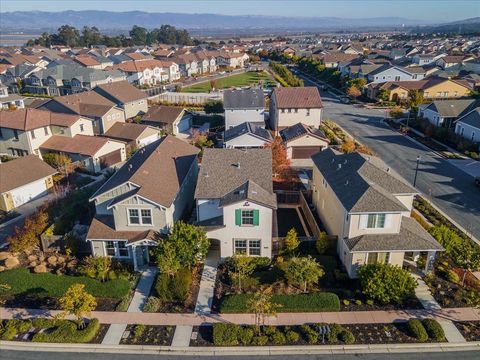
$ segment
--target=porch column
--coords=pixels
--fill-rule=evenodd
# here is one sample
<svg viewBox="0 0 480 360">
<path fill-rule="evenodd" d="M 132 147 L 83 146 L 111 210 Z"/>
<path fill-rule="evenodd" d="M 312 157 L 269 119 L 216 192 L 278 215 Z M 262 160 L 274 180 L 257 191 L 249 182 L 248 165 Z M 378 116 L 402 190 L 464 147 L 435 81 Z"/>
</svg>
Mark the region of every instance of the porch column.
<svg viewBox="0 0 480 360">
<path fill-rule="evenodd" d="M 426 261 L 424 272 L 427 273 L 431 272 L 433 269 L 433 265 L 436 255 L 436 251 L 428 251 Z"/>
<path fill-rule="evenodd" d="M 420 254 L 420 252 L 413 252 L 412 257 L 413 257 L 413 261 L 416 262 L 418 261 Z"/>
<path fill-rule="evenodd" d="M 134 271 L 138 270 L 137 269 L 137 260 L 136 251 L 136 247 L 134 244 L 131 248 L 133 257 Z"/>
</svg>

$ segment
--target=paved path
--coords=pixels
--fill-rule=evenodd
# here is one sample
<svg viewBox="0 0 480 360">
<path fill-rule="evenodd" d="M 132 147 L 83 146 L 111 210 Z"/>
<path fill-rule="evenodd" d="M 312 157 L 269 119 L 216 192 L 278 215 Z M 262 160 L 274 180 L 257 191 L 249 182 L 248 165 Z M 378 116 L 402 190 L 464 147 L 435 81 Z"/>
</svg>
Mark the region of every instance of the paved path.
<svg viewBox="0 0 480 360">
<path fill-rule="evenodd" d="M 188 347 L 190 343 L 191 333 L 192 335 L 193 326 L 189 325 L 178 325 L 180 326 L 176 326 L 174 335 L 171 346 L 174 347 Z"/>
<path fill-rule="evenodd" d="M 303 313 L 279 313 L 276 318 L 268 318 L 266 323 L 272 325 L 296 325 L 321 322 L 346 324 L 377 323 L 388 323 L 407 320 L 411 318 L 424 318 L 431 317 L 439 320 L 466 321 L 480 321 L 480 309 L 470 308 L 446 308 L 438 310 L 418 310 L 366 311 L 338 312 Z M 176 313 L 139 313 L 117 312 L 101 312 L 93 311 L 92 318 L 98 318 L 101 323 L 108 324 L 134 324 L 157 325 L 188 325 L 197 326 L 207 323 L 222 323 L 255 324 L 254 314 L 216 314 L 202 315 L 191 313 L 180 314 Z M 54 310 L 0 308 L 0 319 L 17 319 L 37 317 L 53 316 L 61 312 Z"/>
<path fill-rule="evenodd" d="M 135 314 L 141 313 L 149 295 L 158 270 L 156 267 L 149 267 L 142 272 L 141 277 L 136 286 L 135 292 L 127 310 L 127 314 Z M 114 322 L 110 322 L 111 325 L 108 330 L 101 344 L 118 345 L 120 342 L 129 322 L 125 322 L 123 316 L 113 317 Z M 119 312 L 116 314 L 126 314 L 126 313 Z"/>
</svg>

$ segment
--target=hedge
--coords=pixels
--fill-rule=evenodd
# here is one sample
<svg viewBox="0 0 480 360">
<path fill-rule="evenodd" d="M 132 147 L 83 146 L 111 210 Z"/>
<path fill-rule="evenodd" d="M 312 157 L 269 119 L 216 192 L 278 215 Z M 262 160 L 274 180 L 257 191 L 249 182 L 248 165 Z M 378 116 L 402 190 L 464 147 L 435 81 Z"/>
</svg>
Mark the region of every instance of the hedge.
<svg viewBox="0 0 480 360">
<path fill-rule="evenodd" d="M 444 331 L 440 324 L 437 320 L 433 319 L 423 319 L 422 323 L 429 337 L 434 340 L 437 341 L 441 342 L 446 340 Z"/>
<path fill-rule="evenodd" d="M 33 336 L 32 341 L 35 342 L 60 343 L 87 343 L 93 340 L 100 328 L 100 324 L 98 319 L 92 319 L 84 329 L 79 330 L 75 322 L 68 320 L 57 320 L 56 324 L 52 323 L 51 325 L 53 325 L 48 332 L 37 333 Z"/>
<path fill-rule="evenodd" d="M 272 295 L 272 302 L 282 305 L 278 312 L 315 312 L 338 311 L 340 310 L 340 301 L 337 295 L 333 293 L 323 292 L 319 293 L 290 295 Z M 245 313 L 249 312 L 247 303 L 253 296 L 253 294 L 237 294 L 235 295 L 228 295 L 223 298 L 221 303 L 220 310 L 221 313 Z"/>
<path fill-rule="evenodd" d="M 10 288 L 1 292 L 2 295 L 16 295 L 23 294 L 43 296 L 60 297 L 64 294 L 71 285 L 78 283 L 85 284 L 85 290 L 92 295 L 96 297 L 115 298 L 121 299 L 128 294 L 130 287 L 130 281 L 123 279 L 116 279 L 105 282 L 101 282 L 91 278 L 80 276 L 71 276 L 63 275 L 61 276 L 49 273 L 43 273 L 39 274 L 31 273 L 27 268 L 18 268 L 0 273 L 0 284 L 8 284 Z"/>
<path fill-rule="evenodd" d="M 421 342 L 424 342 L 428 340 L 428 335 L 426 330 L 421 321 L 417 319 L 410 319 L 407 323 L 407 327 L 409 335 L 415 338 Z"/>
</svg>

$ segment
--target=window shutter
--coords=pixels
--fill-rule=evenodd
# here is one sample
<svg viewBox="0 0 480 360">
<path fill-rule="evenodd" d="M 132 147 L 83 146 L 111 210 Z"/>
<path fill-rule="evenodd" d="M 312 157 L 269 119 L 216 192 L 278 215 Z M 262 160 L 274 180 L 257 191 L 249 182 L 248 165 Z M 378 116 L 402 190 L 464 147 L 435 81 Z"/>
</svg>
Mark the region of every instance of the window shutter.
<svg viewBox="0 0 480 360">
<path fill-rule="evenodd" d="M 253 210 L 253 224 L 254 226 L 258 226 L 259 224 L 259 210 Z"/>
<path fill-rule="evenodd" d="M 236 209 L 235 212 L 235 225 L 240 226 L 241 226 L 241 209 Z"/>
</svg>

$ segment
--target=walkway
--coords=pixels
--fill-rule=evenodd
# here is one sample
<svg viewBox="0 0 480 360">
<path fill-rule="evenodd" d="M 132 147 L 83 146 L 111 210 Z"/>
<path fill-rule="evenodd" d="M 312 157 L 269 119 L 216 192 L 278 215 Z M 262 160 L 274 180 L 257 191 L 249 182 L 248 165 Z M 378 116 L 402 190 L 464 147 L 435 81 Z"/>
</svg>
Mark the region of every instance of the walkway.
<svg viewBox="0 0 480 360">
<path fill-rule="evenodd" d="M 219 263 L 219 250 L 210 250 L 207 255 L 204 266 L 200 283 L 198 295 L 194 312 L 192 315 L 202 316 L 211 315 L 211 308 L 213 300 L 216 276 Z M 177 324 L 172 343 L 172 347 L 188 347 L 190 342 L 191 335 L 193 328 L 193 324 L 183 325 Z"/>
<path fill-rule="evenodd" d="M 150 267 L 142 272 L 141 277 L 137 284 L 133 297 L 128 308 L 127 313 L 118 312 L 115 314 L 125 314 L 129 313 L 134 315 L 141 313 L 150 293 L 151 288 L 153 285 L 158 269 L 155 267 Z M 111 324 L 101 344 L 115 345 L 119 344 L 129 322 L 123 320 L 122 316 L 117 316 Z"/>
</svg>

